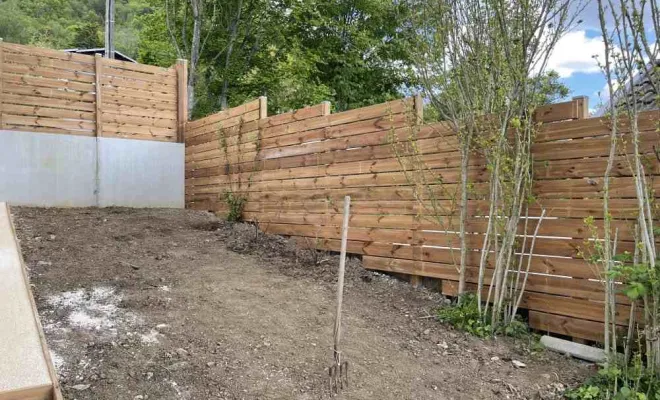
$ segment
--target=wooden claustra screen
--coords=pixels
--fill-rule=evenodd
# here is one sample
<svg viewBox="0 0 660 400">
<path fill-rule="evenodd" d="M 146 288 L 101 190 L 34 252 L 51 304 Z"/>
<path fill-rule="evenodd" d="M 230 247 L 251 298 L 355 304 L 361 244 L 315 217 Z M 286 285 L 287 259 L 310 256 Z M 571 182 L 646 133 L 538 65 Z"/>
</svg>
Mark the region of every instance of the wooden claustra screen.
<svg viewBox="0 0 660 400">
<path fill-rule="evenodd" d="M 442 279 L 442 293 L 456 295 L 459 255 L 458 214 L 455 203 L 460 185 L 460 157 L 454 132 L 442 123 L 419 125 L 419 107 L 413 99 L 405 99 L 330 115 L 327 103 L 263 119 L 257 100 L 190 123 L 186 129 L 186 201 L 188 207 L 226 213 L 225 192 L 246 197 L 244 218 L 259 224 L 263 231 L 290 236 L 304 246 L 339 251 L 342 199 L 346 194 L 352 197 L 348 252 L 362 255 L 365 268 Z M 600 340 L 602 335 L 604 293 L 598 268 L 586 261 L 593 234 L 583 220 L 591 216 L 602 233 L 602 185 L 609 149 L 609 120 L 602 118 L 587 118 L 586 100 L 578 97 L 572 101 L 543 107 L 536 112 L 535 119 L 543 123 L 533 145 L 534 192 L 539 204 L 531 209 L 529 229 L 533 229 L 542 207 L 548 211 L 536 241 L 524 302 L 531 327 L 583 339 Z M 621 251 L 633 249 L 633 229 L 636 206 L 634 184 L 626 156 L 633 148 L 623 140 L 611 179 L 611 206 Z M 469 170 L 472 183 L 469 206 L 469 241 L 467 281 L 471 285 L 476 283 L 487 212 L 488 172 L 482 160 L 474 156 Z M 405 166 L 410 164 L 404 144 L 414 142 L 416 163 L 421 160 L 433 179 L 437 217 L 430 217 L 420 202 L 420 187 Z M 660 172 L 653 148 L 659 141 L 656 124 L 660 117 L 657 111 L 641 115 L 642 140 L 640 150 L 653 159 L 648 171 L 657 194 L 660 183 L 655 177 Z M 622 294 L 617 297 L 617 322 L 625 325 L 631 304 Z"/>
<path fill-rule="evenodd" d="M 183 128 L 179 121 L 187 119 L 187 113 L 182 113 L 178 103 L 186 104 L 185 85 L 179 84 L 179 77 L 186 72 L 179 68 L 164 68 L 91 56 L 0 42 L 0 129 L 86 136 L 109 137 L 174 142 L 179 141 Z"/>
</svg>

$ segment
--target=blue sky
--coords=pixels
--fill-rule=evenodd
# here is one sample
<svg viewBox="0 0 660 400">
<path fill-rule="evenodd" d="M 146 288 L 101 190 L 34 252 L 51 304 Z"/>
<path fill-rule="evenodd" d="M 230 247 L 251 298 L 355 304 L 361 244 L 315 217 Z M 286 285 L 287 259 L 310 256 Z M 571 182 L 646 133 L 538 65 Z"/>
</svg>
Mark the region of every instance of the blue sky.
<svg viewBox="0 0 660 400">
<path fill-rule="evenodd" d="M 604 48 L 601 35 L 597 4 L 595 0 L 587 0 L 586 6 L 580 15 L 583 22 L 560 39 L 549 60 L 548 69 L 552 69 L 558 72 L 561 80 L 571 90 L 570 97 L 585 95 L 589 97 L 589 108 L 593 110 L 597 109 L 601 102 L 607 101 L 607 95 L 604 91 L 606 84 L 605 78 L 593 56 L 597 55 L 600 60 L 604 60 Z M 608 15 L 607 21 L 612 20 Z"/>
<path fill-rule="evenodd" d="M 597 108 L 600 102 L 607 99 L 606 94 L 602 92 L 606 84 L 605 78 L 596 61 L 592 56 L 596 54 L 601 55 L 603 51 L 602 39 L 599 31 L 588 29 L 580 29 L 569 33 L 562 39 L 550 60 L 549 68 L 556 70 L 560 74 L 561 80 L 571 91 L 570 97 L 585 95 L 589 97 L 589 106 L 591 110 Z"/>
</svg>

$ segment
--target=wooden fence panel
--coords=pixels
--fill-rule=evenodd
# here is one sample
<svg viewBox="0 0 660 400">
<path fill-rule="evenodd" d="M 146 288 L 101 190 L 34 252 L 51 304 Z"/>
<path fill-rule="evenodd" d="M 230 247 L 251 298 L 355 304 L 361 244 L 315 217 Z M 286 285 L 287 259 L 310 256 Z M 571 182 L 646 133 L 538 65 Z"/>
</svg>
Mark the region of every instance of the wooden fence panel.
<svg viewBox="0 0 660 400">
<path fill-rule="evenodd" d="M 259 119 L 259 100 L 189 123 L 185 131 L 186 153 L 186 202 L 188 207 L 226 213 L 225 193 L 230 192 L 247 198 L 243 218 L 258 223 L 263 231 L 290 236 L 302 246 L 339 251 L 342 196 L 352 195 L 348 251 L 362 256 L 365 268 L 441 279 L 444 294 L 456 295 L 460 249 L 457 205 L 453 199 L 459 197 L 461 160 L 456 136 L 447 124 L 418 125 L 419 113 L 412 98 L 406 99 L 330 115 L 328 104 L 310 107 L 290 113 Z M 609 121 L 605 119 L 586 119 L 586 98 L 577 98 L 572 101 L 540 108 L 534 116 L 542 125 L 533 147 L 535 180 L 533 190 L 539 202 L 530 208 L 530 224 L 520 226 L 519 233 L 532 234 L 542 207 L 547 210 L 530 262 L 530 274 L 524 302 L 532 328 L 597 341 L 602 337 L 603 297 L 600 268 L 585 261 L 592 247 L 594 232 L 602 236 L 602 183 L 609 150 Z M 610 187 L 613 228 L 618 229 L 620 250 L 633 251 L 636 202 L 633 180 L 626 155 L 632 151 L 632 145 L 623 143 L 614 164 Z M 469 170 L 472 185 L 469 202 L 467 284 L 475 285 L 488 213 L 488 172 L 483 159 L 477 156 L 471 158 Z M 655 129 L 659 115 L 647 113 L 639 120 L 642 133 L 640 152 L 654 158 L 659 136 Z M 621 294 L 617 298 L 617 323 L 625 325 L 631 302 Z M 660 164 L 648 164 L 648 173 L 660 176 Z M 488 255 L 486 282 L 495 261 Z M 585 217 L 594 217 L 594 228 L 585 226 Z M 650 182 L 656 193 L 660 191 L 660 179 Z M 410 174 L 422 162 L 424 173 Z M 620 132 L 627 133 L 627 123 L 621 122 Z M 433 184 L 416 185 L 421 181 Z"/>
<path fill-rule="evenodd" d="M 181 108 L 187 97 L 185 86 L 181 89 L 180 78 L 185 76 L 185 68 L 163 68 L 91 56 L 7 43 L 0 41 L 0 129 L 91 136 L 97 136 L 175 142 L 182 141 L 182 133 L 187 114 Z"/>
</svg>

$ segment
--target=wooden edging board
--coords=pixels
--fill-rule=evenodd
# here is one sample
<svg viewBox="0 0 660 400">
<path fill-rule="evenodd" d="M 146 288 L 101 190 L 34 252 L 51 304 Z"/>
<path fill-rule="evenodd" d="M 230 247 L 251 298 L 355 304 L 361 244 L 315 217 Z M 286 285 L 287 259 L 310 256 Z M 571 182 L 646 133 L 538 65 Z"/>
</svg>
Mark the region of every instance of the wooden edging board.
<svg viewBox="0 0 660 400">
<path fill-rule="evenodd" d="M 8 205 L 0 201 L 0 281 L 0 320 L 4 321 L 0 329 L 0 396 L 0 400 L 63 400 L 62 396 L 29 283 L 28 277 Z"/>
</svg>

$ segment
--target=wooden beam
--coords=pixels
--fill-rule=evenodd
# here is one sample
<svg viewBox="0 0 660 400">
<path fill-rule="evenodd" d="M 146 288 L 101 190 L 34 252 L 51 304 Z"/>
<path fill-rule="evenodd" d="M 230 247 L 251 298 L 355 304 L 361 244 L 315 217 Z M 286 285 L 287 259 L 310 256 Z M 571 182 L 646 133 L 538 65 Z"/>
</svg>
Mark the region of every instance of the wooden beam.
<svg viewBox="0 0 660 400">
<path fill-rule="evenodd" d="M 424 105 L 423 98 L 421 94 L 417 94 L 414 98 L 414 109 L 416 117 L 416 123 L 418 124 L 422 124 L 424 119 L 423 118 L 423 113 Z"/>
<path fill-rule="evenodd" d="M 9 223 L 11 231 L 12 231 L 20 259 L 24 280 L 29 297 L 32 310 L 39 335 L 42 351 L 47 364 L 48 370 L 52 383 L 52 389 L 50 390 L 51 400 L 63 400 L 60 386 L 50 352 L 43 329 L 30 283 L 27 267 L 23 258 L 20 243 L 16 230 L 10 207 L 7 204 L 7 212 L 9 216 Z"/>
<path fill-rule="evenodd" d="M 330 115 L 331 113 L 331 102 L 329 101 L 325 101 L 321 103 L 322 107 L 322 115 Z"/>
<path fill-rule="evenodd" d="M 101 54 L 95 54 L 95 91 L 96 95 L 95 104 L 96 124 L 96 128 L 95 132 L 97 137 L 101 137 L 103 132 L 102 111 L 102 85 L 103 63 L 103 59 Z"/>
<path fill-rule="evenodd" d="M 177 72 L 177 109 L 178 129 L 177 142 L 182 143 L 184 142 L 185 127 L 189 117 L 188 112 L 188 93 L 187 89 L 188 73 L 188 69 L 187 60 L 183 59 L 178 59 L 175 68 Z"/>
<path fill-rule="evenodd" d="M 589 98 L 586 96 L 576 96 L 571 100 L 575 103 L 577 112 L 576 119 L 584 119 L 589 118 Z"/>
<path fill-rule="evenodd" d="M 267 97 L 265 96 L 260 96 L 259 99 L 259 119 L 263 119 L 267 118 Z"/>
</svg>

